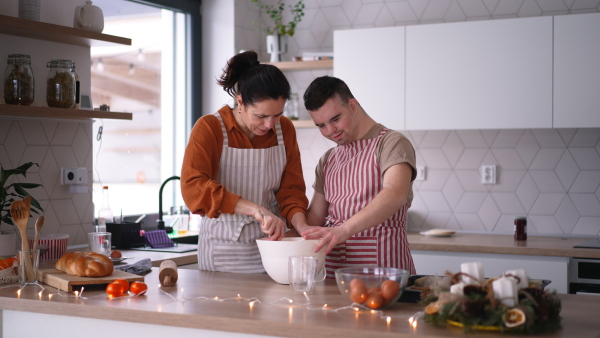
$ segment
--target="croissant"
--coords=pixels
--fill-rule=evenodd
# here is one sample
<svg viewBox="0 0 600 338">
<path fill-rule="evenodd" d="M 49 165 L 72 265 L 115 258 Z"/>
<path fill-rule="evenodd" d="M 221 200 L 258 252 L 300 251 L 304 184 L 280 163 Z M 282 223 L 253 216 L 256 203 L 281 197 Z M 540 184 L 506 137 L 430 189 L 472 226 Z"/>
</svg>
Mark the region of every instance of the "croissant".
<svg viewBox="0 0 600 338">
<path fill-rule="evenodd" d="M 65 254 L 56 262 L 55 267 L 58 270 L 63 271 L 68 274 L 71 275 L 83 277 L 103 277 L 112 274 L 113 270 L 113 264 L 110 258 L 104 255 L 95 253 L 90 251 L 88 252 L 80 252 L 70 252 Z"/>
</svg>

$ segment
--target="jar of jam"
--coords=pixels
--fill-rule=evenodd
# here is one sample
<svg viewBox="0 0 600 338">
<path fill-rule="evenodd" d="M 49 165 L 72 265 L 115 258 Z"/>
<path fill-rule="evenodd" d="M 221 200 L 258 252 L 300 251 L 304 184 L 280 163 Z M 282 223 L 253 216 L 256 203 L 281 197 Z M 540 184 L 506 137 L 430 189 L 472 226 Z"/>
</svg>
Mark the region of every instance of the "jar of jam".
<svg viewBox="0 0 600 338">
<path fill-rule="evenodd" d="M 523 241 L 527 240 L 527 221 L 526 217 L 516 217 L 514 221 L 514 240 L 519 241 Z"/>
<path fill-rule="evenodd" d="M 29 55 L 21 54 L 10 54 L 8 56 L 4 79 L 4 100 L 6 104 L 23 105 L 31 105 L 34 100 L 34 78 L 31 66 L 31 59 Z"/>
<path fill-rule="evenodd" d="M 47 81 L 46 101 L 49 107 L 66 108 L 71 108 L 75 106 L 76 90 L 76 78 L 74 70 L 74 63 L 70 60 L 54 59 L 47 63 L 47 67 L 49 70 Z"/>
</svg>

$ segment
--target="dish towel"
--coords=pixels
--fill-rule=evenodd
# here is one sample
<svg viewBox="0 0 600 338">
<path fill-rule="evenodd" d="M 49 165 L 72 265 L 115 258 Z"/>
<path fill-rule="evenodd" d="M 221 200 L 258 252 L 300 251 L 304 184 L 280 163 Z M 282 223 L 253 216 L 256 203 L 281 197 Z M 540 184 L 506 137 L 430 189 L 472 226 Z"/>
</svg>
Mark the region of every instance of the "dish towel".
<svg viewBox="0 0 600 338">
<path fill-rule="evenodd" d="M 151 271 L 152 265 L 151 260 L 148 258 L 139 261 L 135 263 L 129 265 L 115 266 L 115 270 L 116 269 L 126 272 L 138 275 L 143 275 L 148 273 Z"/>
</svg>

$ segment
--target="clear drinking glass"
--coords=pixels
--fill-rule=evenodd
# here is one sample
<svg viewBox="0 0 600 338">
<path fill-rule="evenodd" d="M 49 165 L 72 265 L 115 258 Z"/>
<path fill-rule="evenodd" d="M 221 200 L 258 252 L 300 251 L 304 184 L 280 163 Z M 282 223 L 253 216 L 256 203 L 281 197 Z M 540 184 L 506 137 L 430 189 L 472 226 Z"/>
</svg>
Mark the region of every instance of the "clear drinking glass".
<svg viewBox="0 0 600 338">
<path fill-rule="evenodd" d="M 17 250 L 17 256 L 19 264 L 18 267 L 18 278 L 19 282 L 22 287 L 28 284 L 37 284 L 38 280 L 39 259 L 40 255 L 39 256 L 40 250 L 26 250 L 28 251 Z"/>
<path fill-rule="evenodd" d="M 292 289 L 296 293 L 310 293 L 313 289 L 317 274 L 318 258 L 311 256 L 289 256 L 288 271 L 289 283 Z"/>
<path fill-rule="evenodd" d="M 94 232 L 88 233 L 89 247 L 90 251 L 108 256 L 110 256 L 112 250 L 111 237 L 112 233 L 108 232 Z"/>
</svg>

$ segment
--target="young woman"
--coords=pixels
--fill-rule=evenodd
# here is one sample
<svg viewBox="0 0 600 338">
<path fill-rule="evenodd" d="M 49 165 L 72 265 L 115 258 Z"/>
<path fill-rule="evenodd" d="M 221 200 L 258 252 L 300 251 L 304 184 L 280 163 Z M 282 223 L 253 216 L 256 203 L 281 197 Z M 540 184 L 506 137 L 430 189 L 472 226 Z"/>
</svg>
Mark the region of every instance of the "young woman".
<svg viewBox="0 0 600 338">
<path fill-rule="evenodd" d="M 255 240 L 267 235 L 270 240 L 280 240 L 284 235 L 288 224 L 305 226 L 308 202 L 306 197 L 299 150 L 294 127 L 291 121 L 282 115 L 285 102 L 290 96 L 290 85 L 282 72 L 275 66 L 259 63 L 256 52 L 248 51 L 236 55 L 229 60 L 218 83 L 235 101 L 235 107 L 224 106 L 217 112 L 200 118 L 192 130 L 185 154 L 181 174 L 182 195 L 190 211 L 203 216 L 200 228 L 198 247 L 199 269 L 204 270 L 249 273 L 265 272 Z"/>
</svg>

